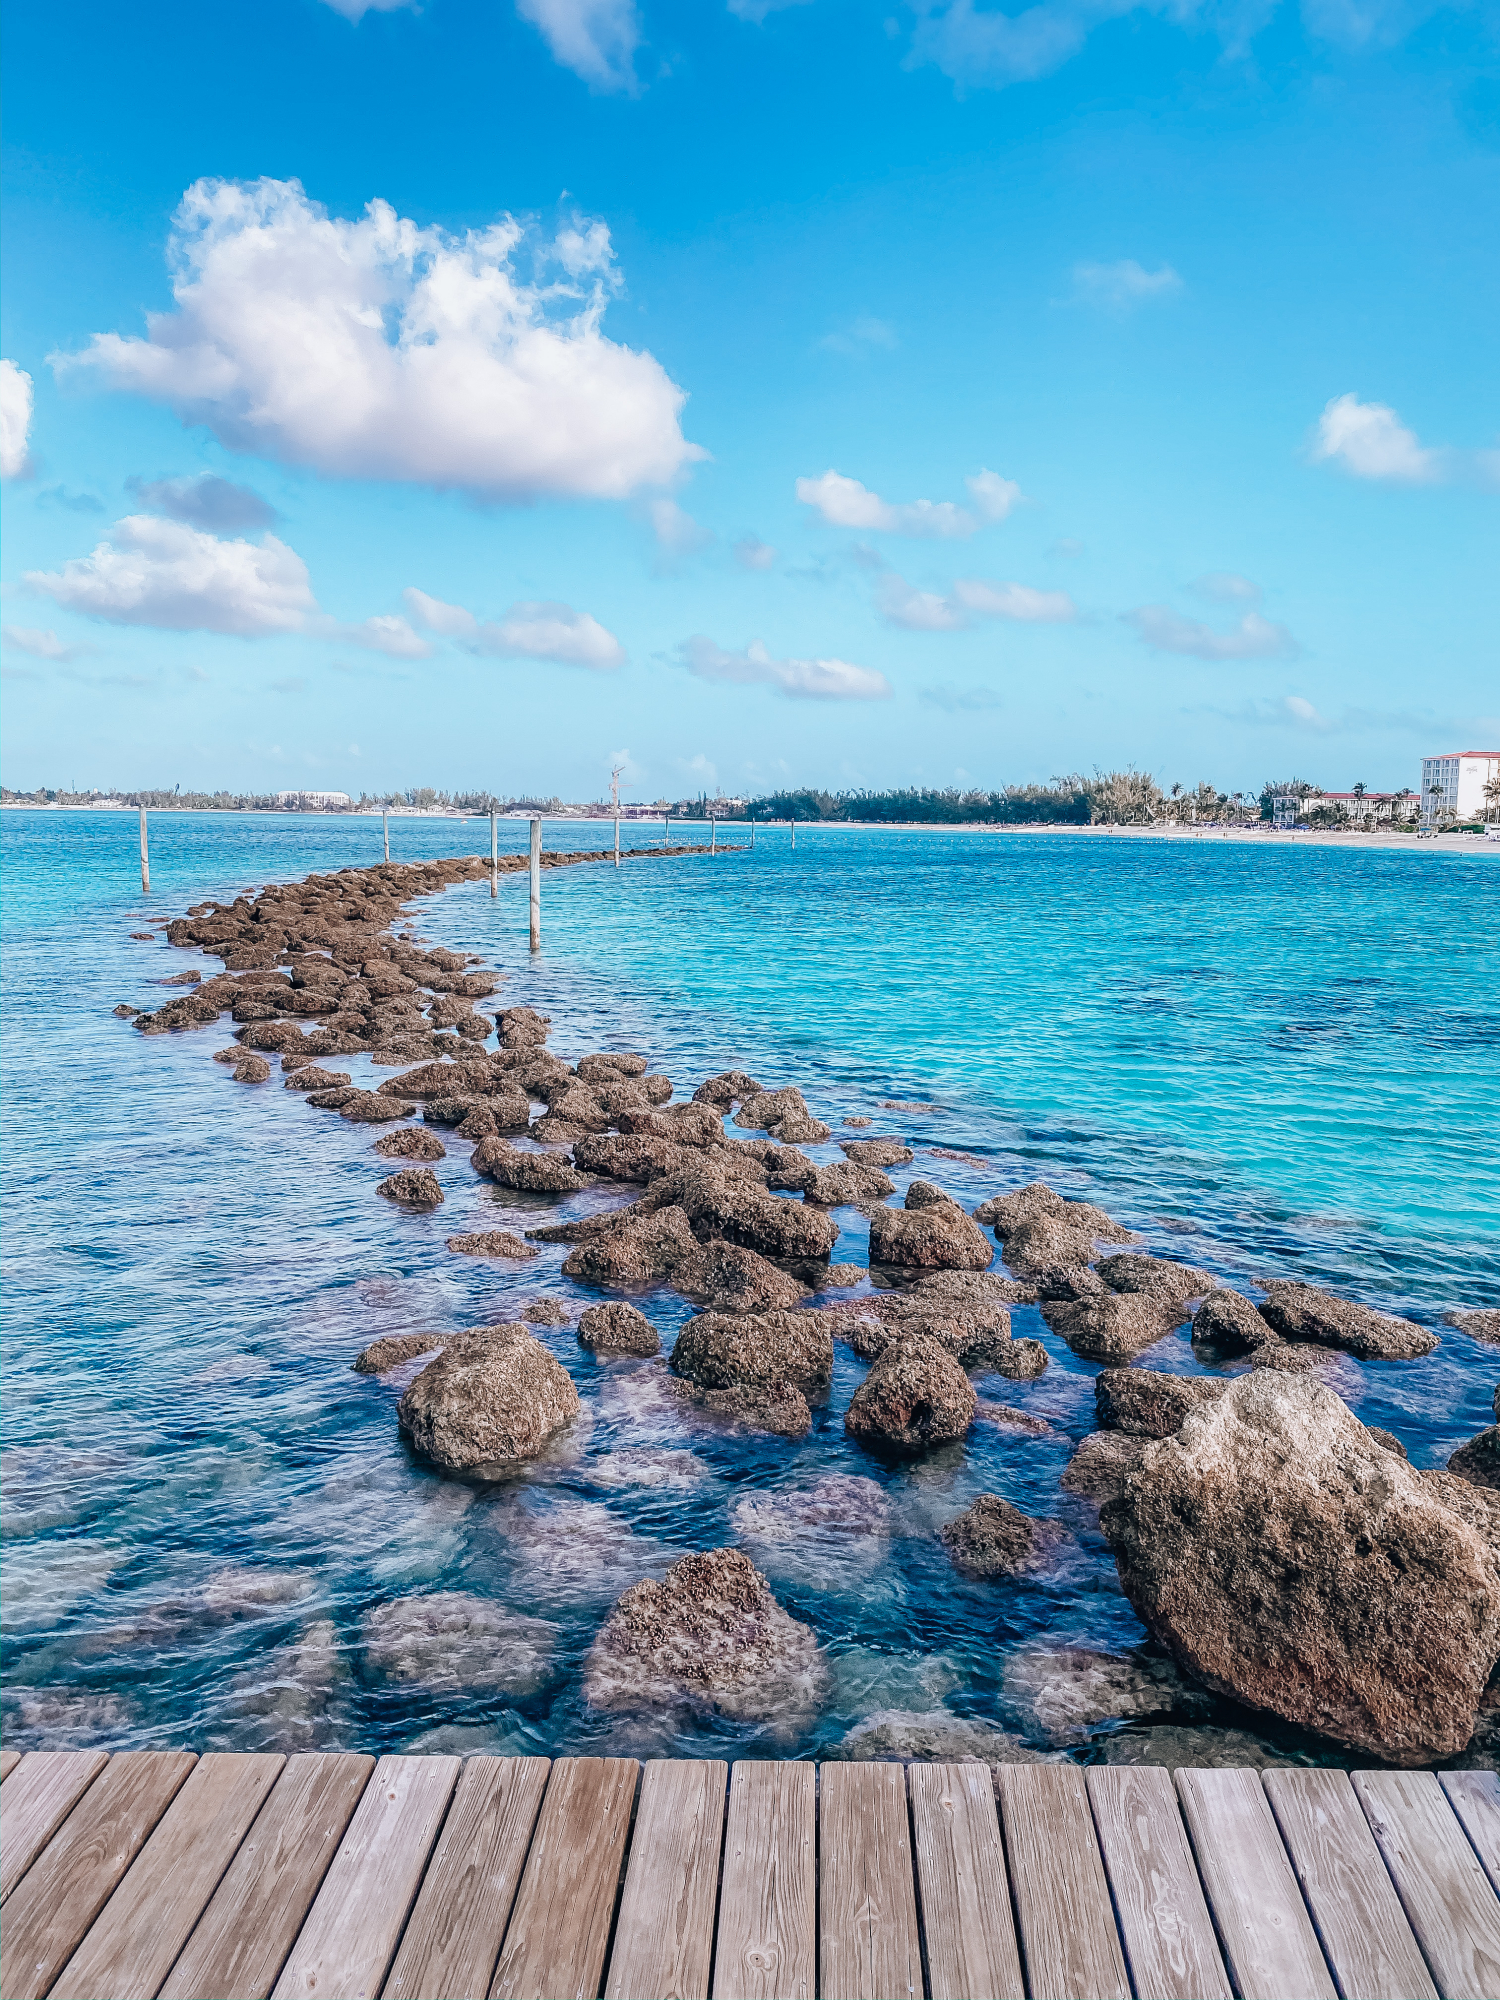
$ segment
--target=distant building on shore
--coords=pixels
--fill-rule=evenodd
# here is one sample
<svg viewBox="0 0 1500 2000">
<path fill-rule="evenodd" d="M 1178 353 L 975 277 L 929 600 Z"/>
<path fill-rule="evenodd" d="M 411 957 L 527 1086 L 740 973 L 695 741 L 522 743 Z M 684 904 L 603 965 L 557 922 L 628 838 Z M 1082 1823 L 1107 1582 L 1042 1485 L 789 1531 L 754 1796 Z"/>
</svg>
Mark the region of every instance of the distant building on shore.
<svg viewBox="0 0 1500 2000">
<path fill-rule="evenodd" d="M 339 791 L 281 791 L 276 794 L 278 805 L 301 806 L 305 808 L 348 808 L 352 802 L 349 794 Z"/>
<path fill-rule="evenodd" d="M 1493 789 L 1500 780 L 1500 751 L 1469 750 L 1424 758 L 1422 762 L 1421 804 L 1423 821 L 1500 818 L 1500 804 Z"/>
</svg>

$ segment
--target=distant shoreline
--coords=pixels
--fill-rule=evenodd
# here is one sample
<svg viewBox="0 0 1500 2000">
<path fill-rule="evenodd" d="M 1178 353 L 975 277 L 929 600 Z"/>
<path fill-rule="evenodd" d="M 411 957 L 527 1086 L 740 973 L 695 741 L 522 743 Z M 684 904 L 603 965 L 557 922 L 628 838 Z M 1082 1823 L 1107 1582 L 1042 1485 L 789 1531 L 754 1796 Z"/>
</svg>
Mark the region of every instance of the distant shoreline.
<svg viewBox="0 0 1500 2000">
<path fill-rule="evenodd" d="M 1365 849 L 1375 848 L 1428 853 L 1500 854 L 1500 840 L 1480 834 L 1446 833 L 1430 836 L 1379 831 L 1319 829 L 1302 832 L 1278 831 L 1264 825 L 1195 827 L 1171 823 L 1158 826 L 1086 825 L 1065 822 L 1025 823 L 798 820 L 794 824 L 803 831 L 851 833 L 1006 834 L 1140 840 L 1186 844 L 1224 842 Z M 312 811 L 165 806 L 146 809 L 152 814 L 201 815 L 214 812 L 239 818 L 342 820 L 380 818 L 380 811 Z M 85 807 L 3 800 L 0 812 L 137 813 L 138 807 Z M 488 815 L 409 809 L 390 811 L 390 818 L 438 820 L 460 824 L 485 821 Z M 716 823 L 724 835 L 746 834 L 752 825 L 763 830 L 788 830 L 793 821 L 751 821 L 723 818 Z M 612 815 L 606 814 L 538 814 L 546 824 L 611 826 Z M 660 825 L 664 817 L 676 828 L 709 824 L 708 820 L 672 819 L 661 815 L 621 815 L 622 828 Z M 523 824 L 532 814 L 500 814 L 501 819 Z"/>
</svg>

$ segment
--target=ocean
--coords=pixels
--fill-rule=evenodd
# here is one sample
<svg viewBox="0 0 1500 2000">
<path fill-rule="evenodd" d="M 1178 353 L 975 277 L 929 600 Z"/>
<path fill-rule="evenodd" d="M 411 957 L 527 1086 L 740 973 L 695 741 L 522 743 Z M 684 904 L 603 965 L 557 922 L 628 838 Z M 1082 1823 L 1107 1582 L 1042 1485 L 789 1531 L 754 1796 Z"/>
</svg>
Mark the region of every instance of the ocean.
<svg viewBox="0 0 1500 2000">
<path fill-rule="evenodd" d="M 379 1334 L 489 1324 L 546 1295 L 576 1312 L 591 1299 L 560 1277 L 561 1246 L 523 1268 L 448 1254 L 456 1230 L 534 1226 L 555 1204 L 480 1182 L 450 1134 L 437 1215 L 406 1215 L 376 1198 L 375 1131 L 314 1110 L 280 1082 L 247 1089 L 208 1059 L 229 1027 L 145 1039 L 110 1010 L 164 1001 L 159 979 L 216 961 L 128 935 L 204 899 L 381 858 L 379 819 L 179 814 L 152 817 L 152 896 L 141 896 L 133 815 L 7 811 L 0 819 L 3 870 L 4 1274 L 3 1711 L 7 1744 L 826 1755 L 863 1729 L 968 1726 L 1081 1759 L 1148 1755 L 1154 1732 L 1193 1729 L 1315 1760 L 1331 1752 L 1216 1700 L 1048 1698 L 1085 1680 L 1088 1653 L 1134 1657 L 1144 1638 L 1086 1509 L 1057 1485 L 1070 1451 L 1093 1426 L 1093 1368 L 1018 1307 L 1012 1331 L 1044 1340 L 1051 1365 L 1035 1382 L 979 1381 L 982 1397 L 1022 1408 L 1041 1428 L 976 1425 L 965 1443 L 903 1468 L 871 1459 L 844 1436 L 841 1414 L 863 1371 L 847 1348 L 802 1443 L 705 1429 L 661 1392 L 659 1365 L 595 1361 L 567 1325 L 534 1329 L 576 1379 L 584 1415 L 545 1459 L 498 1486 L 446 1479 L 411 1457 L 396 1431 L 396 1381 L 353 1375 L 354 1355 Z M 1295 1275 L 1434 1328 L 1442 1344 L 1415 1363 L 1329 1362 L 1322 1378 L 1429 1467 L 1490 1422 L 1500 1355 L 1443 1322 L 1449 1309 L 1500 1304 L 1500 870 L 1486 856 L 1049 834 L 801 827 L 760 830 L 753 851 L 547 873 L 540 956 L 527 952 L 525 876 L 451 890 L 422 904 L 417 932 L 504 972 L 503 1000 L 548 1012 L 558 1053 L 639 1049 L 687 1095 L 714 1070 L 743 1067 L 769 1088 L 794 1083 L 831 1126 L 859 1116 L 917 1151 L 894 1180 L 934 1179 L 968 1204 L 1039 1178 L 1106 1208 L 1156 1252 L 1206 1266 L 1231 1285 Z M 686 1712 L 629 1721 L 588 1708 L 582 1661 L 614 1597 L 691 1549 L 742 1545 L 826 1649 L 830 1682 L 818 1713 L 743 1726 Z M 968 1584 L 953 1572 L 935 1531 L 984 1490 L 1066 1527 L 1063 1555 L 1036 1577 Z M 393 859 L 488 851 L 488 821 L 394 820 Z M 796 1496 L 831 1474 L 856 1478 L 861 1531 L 809 1526 Z M 548 847 L 607 846 L 608 826 L 548 823 Z M 666 1345 L 692 1308 L 665 1291 L 644 1302 Z M 1144 1366 L 1201 1372 L 1183 1333 L 1147 1352 Z M 835 1258 L 864 1262 L 867 1224 L 848 1208 Z M 501 823 L 506 851 L 524 847 L 524 824 Z"/>
</svg>

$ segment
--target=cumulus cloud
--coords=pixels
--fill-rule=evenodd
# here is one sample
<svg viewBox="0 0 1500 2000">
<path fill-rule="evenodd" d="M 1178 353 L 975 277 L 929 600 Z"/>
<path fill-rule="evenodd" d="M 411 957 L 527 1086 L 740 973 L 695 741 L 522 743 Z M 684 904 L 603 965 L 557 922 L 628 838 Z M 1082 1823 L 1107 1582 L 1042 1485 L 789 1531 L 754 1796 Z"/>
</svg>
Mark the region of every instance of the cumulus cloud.
<svg viewBox="0 0 1500 2000">
<path fill-rule="evenodd" d="M 68 561 L 59 572 L 27 572 L 24 582 L 67 608 L 108 622 L 182 630 L 203 630 L 248 637 L 301 630 L 317 608 L 303 560 L 277 537 L 267 534 L 259 545 L 240 539 L 226 542 L 184 524 L 136 514 L 117 522 L 110 540 L 100 542 L 90 555 Z"/>
<path fill-rule="evenodd" d="M 54 630 L 4 625 L 0 632 L 6 646 L 40 659 L 63 662 L 73 659 L 77 649 L 63 642 Z"/>
<path fill-rule="evenodd" d="M 1174 295 L 1183 289 L 1183 280 L 1171 266 L 1165 265 L 1154 271 L 1147 271 L 1133 258 L 1111 263 L 1078 263 L 1073 269 L 1074 297 L 1080 301 L 1118 313 L 1128 311 L 1144 303 Z"/>
<path fill-rule="evenodd" d="M 713 541 L 714 536 L 684 511 L 675 500 L 663 497 L 654 499 L 647 504 L 647 516 L 659 549 L 667 556 L 677 558 L 695 553 Z"/>
<path fill-rule="evenodd" d="M 609 294 L 619 283 L 603 224 L 573 225 L 554 241 L 510 216 L 460 235 L 406 220 L 378 199 L 354 222 L 332 217 L 293 181 L 204 181 L 188 189 L 174 219 L 170 248 L 175 311 L 149 315 L 145 339 L 98 333 L 80 355 L 52 357 L 59 372 L 84 373 L 171 406 L 185 422 L 206 424 L 226 446 L 308 466 L 328 476 L 413 482 L 490 501 L 525 501 L 547 496 L 619 498 L 668 481 L 702 452 L 683 439 L 678 419 L 685 397 L 653 357 L 606 339 L 600 325 Z"/>
<path fill-rule="evenodd" d="M 747 535 L 734 544 L 734 557 L 741 568 L 752 571 L 763 572 L 773 568 L 777 552 L 775 548 L 753 535 Z"/>
<path fill-rule="evenodd" d="M 695 677 L 711 681 L 768 685 L 789 698 L 831 700 L 866 700 L 887 698 L 893 692 L 883 673 L 837 659 L 773 658 L 762 643 L 754 640 L 741 652 L 726 651 L 701 634 L 685 641 L 679 650 L 682 662 Z"/>
<path fill-rule="evenodd" d="M 1076 606 L 1067 592 L 1038 590 L 1015 582 L 997 583 L 982 579 L 958 579 L 946 594 L 917 590 L 893 572 L 884 575 L 877 592 L 877 605 L 886 621 L 909 630 L 940 631 L 967 629 L 983 619 L 994 618 L 1022 622 L 1071 622 L 1077 615 Z"/>
<path fill-rule="evenodd" d="M 393 615 L 376 615 L 356 625 L 341 625 L 330 636 L 394 658 L 415 659 L 430 657 L 435 648 L 416 632 L 405 618 Z"/>
<path fill-rule="evenodd" d="M 1149 605 L 1124 614 L 1125 621 L 1133 626 L 1144 643 L 1154 650 L 1211 661 L 1287 657 L 1297 652 L 1296 643 L 1287 628 L 1251 610 L 1228 632 L 1221 632 L 1201 621 L 1185 618 L 1164 605 Z"/>
<path fill-rule="evenodd" d="M 1330 400 L 1319 418 L 1312 453 L 1317 460 L 1334 462 L 1358 478 L 1427 484 L 1442 476 L 1441 454 L 1421 445 L 1413 432 L 1402 423 L 1393 407 L 1375 403 L 1362 403 L 1352 392 Z"/>
<path fill-rule="evenodd" d="M 581 77 L 596 92 L 634 91 L 637 87 L 633 59 L 640 40 L 640 22 L 632 0 L 517 0 L 517 14 L 540 31 L 555 60 Z"/>
<path fill-rule="evenodd" d="M 471 641 L 474 652 L 503 657 L 523 657 L 605 670 L 616 668 L 624 661 L 624 650 L 617 638 L 591 616 L 560 602 L 531 601 L 516 604 L 501 620 L 479 625 Z"/>
<path fill-rule="evenodd" d="M 465 608 L 444 602 L 413 587 L 402 593 L 411 616 L 428 631 L 463 642 L 470 652 L 497 657 L 525 657 L 606 670 L 619 666 L 626 656 L 620 642 L 598 621 L 564 603 L 532 601 L 515 604 L 501 619 L 483 622 Z"/>
<path fill-rule="evenodd" d="M 800 477 L 794 490 L 800 503 L 813 507 L 830 526 L 916 537 L 966 538 L 984 524 L 1003 521 L 1022 495 L 1018 484 L 985 469 L 965 481 L 972 503 L 969 509 L 948 501 L 934 502 L 926 499 L 897 504 L 887 502 L 857 480 L 831 469 L 816 478 Z"/>
<path fill-rule="evenodd" d="M 11 479 L 23 478 L 30 470 L 28 442 L 33 409 L 33 384 L 31 376 L 8 359 L 0 359 L 0 477 Z"/>
<path fill-rule="evenodd" d="M 276 510 L 252 489 L 209 472 L 193 477 L 166 478 L 153 481 L 132 477 L 126 484 L 144 507 L 199 528 L 217 532 L 271 527 L 278 518 Z"/>
</svg>

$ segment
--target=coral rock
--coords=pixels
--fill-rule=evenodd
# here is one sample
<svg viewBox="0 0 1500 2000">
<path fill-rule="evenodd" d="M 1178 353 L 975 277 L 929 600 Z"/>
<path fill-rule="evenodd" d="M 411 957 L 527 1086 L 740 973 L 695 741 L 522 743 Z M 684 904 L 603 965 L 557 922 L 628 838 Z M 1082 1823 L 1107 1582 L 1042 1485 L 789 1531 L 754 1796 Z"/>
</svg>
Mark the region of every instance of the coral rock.
<svg viewBox="0 0 1500 2000">
<path fill-rule="evenodd" d="M 917 1453 L 962 1437 L 972 1422 L 978 1399 L 975 1390 L 957 1361 L 936 1341 L 921 1335 L 907 1334 L 887 1346 L 853 1397 L 845 1417 L 846 1432 L 868 1447 L 899 1453 Z"/>
<path fill-rule="evenodd" d="M 535 1338 L 521 1326 L 507 1325 L 479 1329 L 449 1341 L 440 1357 L 421 1372 L 399 1401 L 397 1418 L 416 1450 L 446 1469 L 460 1470 L 486 1464 L 534 1459 L 554 1435 L 578 1413 L 579 1399 L 569 1375 Z"/>
</svg>

